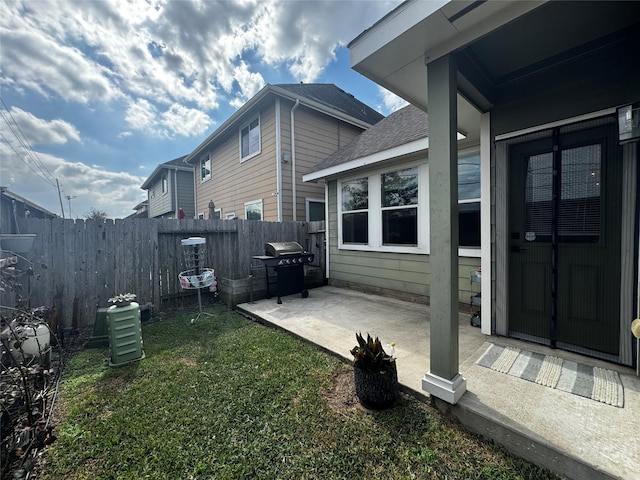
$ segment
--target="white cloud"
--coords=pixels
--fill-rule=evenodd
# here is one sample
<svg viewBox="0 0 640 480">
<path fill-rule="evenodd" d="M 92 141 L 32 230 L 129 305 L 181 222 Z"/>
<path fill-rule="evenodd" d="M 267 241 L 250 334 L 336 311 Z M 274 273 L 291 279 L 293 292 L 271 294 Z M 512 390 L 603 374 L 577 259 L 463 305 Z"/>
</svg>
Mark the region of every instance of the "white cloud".
<svg viewBox="0 0 640 480">
<path fill-rule="evenodd" d="M 378 106 L 378 109 L 386 115 L 395 111 L 407 105 L 408 103 L 407 101 L 382 87 L 378 87 L 379 93 L 382 100 L 382 105 Z"/>
<path fill-rule="evenodd" d="M 163 138 L 171 138 L 177 135 L 187 137 L 200 136 L 213 124 L 212 120 L 200 110 L 188 108 L 178 104 L 173 104 L 162 113 L 152 104 L 144 99 L 139 99 L 129 105 L 126 112 L 125 119 L 127 123 L 133 130 L 144 131 L 156 137 Z M 120 135 L 126 136 L 128 132 L 124 132 Z"/>
<path fill-rule="evenodd" d="M 81 218 L 93 207 L 106 211 L 111 217 L 121 218 L 132 213 L 132 207 L 147 197 L 140 187 L 146 178 L 123 172 L 112 172 L 98 166 L 90 166 L 80 162 L 68 162 L 61 158 L 38 151 L 37 156 L 51 176 L 58 179 L 61 186 L 65 215 L 68 215 L 68 202 L 65 198 L 66 194 L 75 197 L 71 202 L 73 218 Z M 54 183 L 33 172 L 38 170 L 28 157 L 19 158 L 3 141 L 0 145 L 0 155 L 3 159 L 0 163 L 0 177 L 3 185 L 48 210 L 61 215 L 60 199 Z"/>
<path fill-rule="evenodd" d="M 83 2 L 53 1 L 35 3 L 24 1 L 4 2 L 0 31 L 3 40 L 2 83 L 79 103 L 103 102 L 124 97 L 143 98 L 155 105 L 180 103 L 206 111 L 218 108 L 220 91 L 226 92 L 234 102 L 251 97 L 264 83 L 260 70 L 260 63 L 270 67 L 288 69 L 297 81 L 313 82 L 335 58 L 335 48 L 345 44 L 398 4 L 398 0 L 369 2 L 351 1 L 202 1 L 131 0 Z M 250 57 L 252 68 L 247 66 Z"/>
<path fill-rule="evenodd" d="M 15 135 L 25 138 L 31 146 L 42 144 L 63 144 L 70 140 L 80 142 L 80 136 L 78 131 L 74 126 L 63 120 L 59 119 L 48 121 L 37 117 L 31 113 L 16 107 L 12 107 L 9 111 L 3 110 L 2 115 L 3 121 L 0 130 L 6 138 L 12 142 L 12 145 L 19 145 Z"/>
</svg>

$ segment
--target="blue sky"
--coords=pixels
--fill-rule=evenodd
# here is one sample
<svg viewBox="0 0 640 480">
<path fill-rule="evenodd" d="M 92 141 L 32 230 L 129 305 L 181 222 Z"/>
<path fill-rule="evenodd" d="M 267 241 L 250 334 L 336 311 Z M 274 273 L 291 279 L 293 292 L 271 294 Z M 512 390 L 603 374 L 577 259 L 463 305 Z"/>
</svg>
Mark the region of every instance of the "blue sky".
<svg viewBox="0 0 640 480">
<path fill-rule="evenodd" d="M 29 1 L 2 0 L 0 10 L 0 185 L 60 215 L 61 208 L 55 183 L 60 182 L 65 215 L 80 219 L 92 208 L 103 210 L 112 218 L 126 217 L 147 194 L 139 188 L 157 165 L 190 152 L 233 113 L 267 84 L 306 82 L 332 83 L 386 115 L 405 103 L 349 68 L 349 52 L 345 45 L 396 7 L 400 0 L 356 0 L 315 1 L 237 0 L 217 1 L 135 0 Z"/>
</svg>

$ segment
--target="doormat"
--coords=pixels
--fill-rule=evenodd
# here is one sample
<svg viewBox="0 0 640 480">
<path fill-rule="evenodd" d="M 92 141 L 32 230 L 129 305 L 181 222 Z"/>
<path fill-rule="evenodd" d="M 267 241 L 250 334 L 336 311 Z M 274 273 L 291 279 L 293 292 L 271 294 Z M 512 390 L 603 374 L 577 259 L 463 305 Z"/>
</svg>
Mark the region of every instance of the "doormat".
<svg viewBox="0 0 640 480">
<path fill-rule="evenodd" d="M 485 353 L 476 361 L 478 365 L 546 386 L 618 407 L 624 407 L 624 389 L 617 372 L 561 359 L 556 357 L 531 352 L 512 347 L 504 347 L 491 344 Z"/>
</svg>

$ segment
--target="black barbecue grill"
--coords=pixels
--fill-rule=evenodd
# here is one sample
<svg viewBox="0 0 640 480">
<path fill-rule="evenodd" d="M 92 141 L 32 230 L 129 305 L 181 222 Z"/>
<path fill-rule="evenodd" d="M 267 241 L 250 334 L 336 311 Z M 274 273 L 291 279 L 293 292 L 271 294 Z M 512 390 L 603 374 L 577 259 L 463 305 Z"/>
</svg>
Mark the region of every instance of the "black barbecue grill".
<svg viewBox="0 0 640 480">
<path fill-rule="evenodd" d="M 304 271 L 304 265 L 311 263 L 314 259 L 314 254 L 305 252 L 302 246 L 296 242 L 271 242 L 265 244 L 265 255 L 261 256 L 255 256 L 252 258 L 262 261 L 265 267 L 267 295 L 270 299 L 273 292 L 277 296 L 277 303 L 281 304 L 282 302 L 280 297 L 293 294 L 300 293 L 302 298 L 308 298 L 308 292 L 305 288 Z M 273 285 L 270 280 L 269 269 L 275 272 L 275 293 L 271 289 Z"/>
</svg>

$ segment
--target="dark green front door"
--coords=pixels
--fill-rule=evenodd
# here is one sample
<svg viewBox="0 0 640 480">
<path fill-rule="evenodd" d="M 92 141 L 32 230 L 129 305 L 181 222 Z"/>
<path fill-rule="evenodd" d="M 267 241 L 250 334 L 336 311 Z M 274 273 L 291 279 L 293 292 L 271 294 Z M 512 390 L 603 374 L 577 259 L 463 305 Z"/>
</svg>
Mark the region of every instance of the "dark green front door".
<svg viewBox="0 0 640 480">
<path fill-rule="evenodd" d="M 619 347 L 621 185 L 622 152 L 617 144 L 615 124 L 578 128 L 551 129 L 543 138 L 512 146 L 509 155 L 510 180 L 509 229 L 509 331 L 511 335 L 556 346 L 562 344 L 617 355 Z"/>
</svg>

